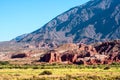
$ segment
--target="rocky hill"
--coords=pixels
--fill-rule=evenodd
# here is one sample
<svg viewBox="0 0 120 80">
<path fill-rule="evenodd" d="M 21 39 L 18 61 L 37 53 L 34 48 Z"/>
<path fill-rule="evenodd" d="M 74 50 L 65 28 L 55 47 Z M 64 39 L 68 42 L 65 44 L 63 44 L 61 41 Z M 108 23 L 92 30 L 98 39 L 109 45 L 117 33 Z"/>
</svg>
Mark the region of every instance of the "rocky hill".
<svg viewBox="0 0 120 80">
<path fill-rule="evenodd" d="M 20 36 L 13 40 L 11 41 L 18 42 L 22 42 L 34 44 L 37 47 L 53 47 L 60 44 L 67 43 L 80 43 L 80 42 L 89 44 L 90 43 L 101 41 L 112 40 L 116 39 L 120 39 L 120 0 L 91 0 L 85 4 L 78 6 L 75 7 L 59 15 L 46 24 L 41 28 L 31 33 L 24 36 L 22 34 L 21 38 Z"/>
<path fill-rule="evenodd" d="M 90 45 L 80 44 L 75 46 L 75 44 L 66 44 L 57 48 L 58 49 L 51 50 L 41 56 L 39 61 L 42 62 L 55 63 L 55 62 L 59 63 L 74 64 L 82 64 L 86 65 L 101 64 L 105 64 L 120 63 L 120 41 L 118 40 L 113 41 L 100 43 L 99 43 L 96 45 Z M 63 51 L 62 47 L 65 46 L 67 46 L 65 45 L 69 46 L 69 48 Z M 74 45 L 74 49 L 73 47 Z"/>
<path fill-rule="evenodd" d="M 8 61 L 13 64 L 35 64 L 48 63 L 52 64 L 53 63 L 70 64 L 82 64 L 86 65 L 101 64 L 105 64 L 120 63 L 120 40 L 113 40 L 115 41 L 100 42 L 90 45 L 85 44 L 81 43 L 78 44 L 70 43 L 60 45 L 57 47 L 51 50 L 50 49 L 46 49 L 30 48 L 19 48 L 18 46 L 14 47 L 14 49 L 7 47 L 9 49 L 3 49 L 3 51 L 0 51 L 0 61 Z"/>
</svg>

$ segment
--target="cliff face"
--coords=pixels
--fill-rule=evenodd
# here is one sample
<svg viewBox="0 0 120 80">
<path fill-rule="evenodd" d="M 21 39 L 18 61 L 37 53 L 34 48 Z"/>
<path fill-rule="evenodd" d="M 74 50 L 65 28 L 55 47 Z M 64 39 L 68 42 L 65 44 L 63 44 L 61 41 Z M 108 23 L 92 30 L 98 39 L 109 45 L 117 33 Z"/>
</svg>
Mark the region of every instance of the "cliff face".
<svg viewBox="0 0 120 80">
<path fill-rule="evenodd" d="M 119 39 L 120 37 L 120 0 L 92 0 L 81 6 L 77 6 L 63 13 L 56 17 L 46 24 L 41 28 L 31 33 L 21 37 L 20 36 L 13 40 L 11 41 L 20 42 L 31 43 L 36 45 L 38 47 L 52 47 L 60 44 L 73 42 L 74 43 L 82 42 L 85 43 L 90 43 L 94 42 L 107 40 L 112 39 L 110 40 Z"/>
<path fill-rule="evenodd" d="M 116 62 L 120 63 L 120 41 L 115 41 L 111 42 L 107 42 L 101 43 L 97 45 L 94 47 L 90 45 L 81 44 L 79 45 L 75 45 L 79 47 L 74 48 L 70 47 L 69 47 L 70 49 L 63 52 L 60 51 L 60 48 L 58 52 L 56 48 L 56 50 L 52 50 L 41 56 L 39 61 L 41 62 L 56 63 L 54 62 L 59 63 L 75 64 L 93 65 L 94 64 L 110 64 L 114 62 Z"/>
</svg>

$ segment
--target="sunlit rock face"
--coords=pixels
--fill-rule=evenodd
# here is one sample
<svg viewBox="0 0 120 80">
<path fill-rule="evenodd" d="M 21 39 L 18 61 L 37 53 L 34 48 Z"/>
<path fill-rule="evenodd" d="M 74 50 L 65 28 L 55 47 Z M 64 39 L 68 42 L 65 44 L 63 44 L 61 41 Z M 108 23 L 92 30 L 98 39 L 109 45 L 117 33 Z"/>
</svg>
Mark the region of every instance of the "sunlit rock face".
<svg viewBox="0 0 120 80">
<path fill-rule="evenodd" d="M 120 63 L 120 41 L 115 40 L 115 41 L 108 42 L 98 43 L 95 45 L 90 45 L 80 44 L 75 46 L 79 46 L 75 48 L 74 48 L 71 46 L 75 44 L 69 44 L 70 48 L 69 46 L 69 50 L 67 49 L 63 51 L 63 49 L 59 47 L 61 47 L 60 45 L 58 48 L 58 49 L 51 50 L 41 56 L 39 60 L 40 62 L 53 63 L 59 63 L 74 64 L 80 64 L 78 65 L 82 64 L 86 65 L 103 64 L 111 64 L 115 62 L 118 63 Z M 65 45 L 65 46 L 68 44 L 66 44 L 62 45 L 62 48 Z"/>
</svg>

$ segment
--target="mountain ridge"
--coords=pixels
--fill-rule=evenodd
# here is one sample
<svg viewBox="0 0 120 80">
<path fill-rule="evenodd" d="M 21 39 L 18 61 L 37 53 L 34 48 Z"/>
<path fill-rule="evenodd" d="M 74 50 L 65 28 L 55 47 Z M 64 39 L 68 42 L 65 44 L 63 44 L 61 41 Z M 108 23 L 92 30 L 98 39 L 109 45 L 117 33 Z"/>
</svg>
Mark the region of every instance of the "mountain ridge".
<svg viewBox="0 0 120 80">
<path fill-rule="evenodd" d="M 17 41 L 16 39 L 15 39 L 11 41 L 18 42 L 22 42 L 35 44 L 39 44 L 39 46 L 40 46 L 44 44 L 52 44 L 52 46 L 67 43 L 85 43 L 90 44 L 90 43 L 102 41 L 109 40 L 119 39 L 120 37 L 119 32 L 120 34 L 120 4 L 120 0 L 92 0 L 82 5 L 74 7 L 67 11 L 59 15 L 46 24 L 41 28 L 35 31 L 34 31 L 26 36 L 22 38 L 23 39 Z"/>
</svg>

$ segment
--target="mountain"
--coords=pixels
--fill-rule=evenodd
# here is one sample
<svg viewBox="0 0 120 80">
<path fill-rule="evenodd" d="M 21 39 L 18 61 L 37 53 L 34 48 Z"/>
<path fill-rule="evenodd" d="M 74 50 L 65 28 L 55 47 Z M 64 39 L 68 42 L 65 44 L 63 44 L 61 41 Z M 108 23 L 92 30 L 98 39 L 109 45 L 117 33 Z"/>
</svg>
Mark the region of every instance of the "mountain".
<svg viewBox="0 0 120 80">
<path fill-rule="evenodd" d="M 13 38 L 13 42 L 14 40 L 18 42 L 22 40 L 23 38 L 27 36 L 27 34 L 22 34 L 24 35 L 21 35 L 17 37 L 14 39 Z"/>
<path fill-rule="evenodd" d="M 59 15 L 46 24 L 41 28 L 23 37 L 23 36 L 18 39 L 17 38 L 11 41 L 18 42 L 22 42 L 36 44 L 39 46 L 45 46 L 45 44 L 46 44 L 51 47 L 52 46 L 65 43 L 82 43 L 87 43 L 87 44 L 95 42 L 109 40 L 120 39 L 120 0 L 91 0 L 85 4 L 72 8 L 69 10 Z"/>
</svg>

